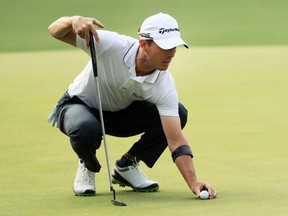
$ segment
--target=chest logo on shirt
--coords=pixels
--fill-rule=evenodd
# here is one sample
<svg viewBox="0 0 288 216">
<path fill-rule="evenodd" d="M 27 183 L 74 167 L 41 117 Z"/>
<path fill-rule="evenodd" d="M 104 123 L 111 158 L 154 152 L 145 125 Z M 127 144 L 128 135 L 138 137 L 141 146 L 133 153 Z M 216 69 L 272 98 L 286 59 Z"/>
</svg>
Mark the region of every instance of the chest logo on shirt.
<svg viewBox="0 0 288 216">
<path fill-rule="evenodd" d="M 137 98 L 138 99 L 143 100 L 143 97 L 142 96 L 137 94 L 137 92 L 136 94 L 135 92 L 131 95 Z"/>
</svg>

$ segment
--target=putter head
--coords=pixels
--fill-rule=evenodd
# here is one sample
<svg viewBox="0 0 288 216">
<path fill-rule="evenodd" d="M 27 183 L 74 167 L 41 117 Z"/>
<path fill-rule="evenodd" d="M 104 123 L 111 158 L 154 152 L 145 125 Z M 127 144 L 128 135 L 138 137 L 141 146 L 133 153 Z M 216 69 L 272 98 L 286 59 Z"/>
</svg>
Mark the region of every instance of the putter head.
<svg viewBox="0 0 288 216">
<path fill-rule="evenodd" d="M 111 203 L 117 206 L 127 206 L 126 203 L 113 199 L 112 201 L 111 199 Z"/>
<path fill-rule="evenodd" d="M 113 199 L 111 201 L 112 204 L 118 206 L 126 206 L 126 203 L 122 202 L 118 200 L 116 200 L 116 193 L 112 185 L 111 183 L 110 190 L 111 191 L 113 192 Z"/>
</svg>

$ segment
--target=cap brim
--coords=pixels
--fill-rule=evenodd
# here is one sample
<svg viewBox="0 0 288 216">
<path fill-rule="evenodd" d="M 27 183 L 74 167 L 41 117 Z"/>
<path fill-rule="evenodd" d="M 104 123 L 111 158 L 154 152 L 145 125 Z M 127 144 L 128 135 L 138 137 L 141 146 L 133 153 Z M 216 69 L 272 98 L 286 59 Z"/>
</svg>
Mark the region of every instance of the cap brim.
<svg viewBox="0 0 288 216">
<path fill-rule="evenodd" d="M 174 37 L 176 38 L 159 39 L 153 40 L 159 47 L 165 50 L 171 49 L 181 45 L 186 46 L 184 47 L 189 48 L 189 46 L 179 37 Z"/>
</svg>

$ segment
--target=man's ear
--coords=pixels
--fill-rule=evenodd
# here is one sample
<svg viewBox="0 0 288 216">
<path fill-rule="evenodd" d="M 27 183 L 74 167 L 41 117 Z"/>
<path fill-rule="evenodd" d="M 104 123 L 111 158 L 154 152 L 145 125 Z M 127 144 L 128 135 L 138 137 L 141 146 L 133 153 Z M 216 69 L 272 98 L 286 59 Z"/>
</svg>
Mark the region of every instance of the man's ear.
<svg viewBox="0 0 288 216">
<path fill-rule="evenodd" d="M 143 49 L 146 49 L 144 48 L 148 45 L 147 44 L 146 40 L 140 39 L 139 42 L 140 47 Z"/>
</svg>

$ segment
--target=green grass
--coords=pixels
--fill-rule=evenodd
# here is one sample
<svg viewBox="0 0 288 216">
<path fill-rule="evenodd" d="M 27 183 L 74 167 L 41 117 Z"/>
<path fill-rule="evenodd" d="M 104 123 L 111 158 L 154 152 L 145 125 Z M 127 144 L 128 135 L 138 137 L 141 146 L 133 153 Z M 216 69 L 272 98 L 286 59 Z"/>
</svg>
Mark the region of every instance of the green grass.
<svg viewBox="0 0 288 216">
<path fill-rule="evenodd" d="M 269 44 L 274 45 L 287 44 L 288 26 L 288 15 L 287 11 L 288 7 L 288 1 L 284 0 L 211 0 L 182 0 L 178 1 L 170 0 L 148 0 L 144 1 L 136 0 L 123 0 L 119 1 L 105 0 L 87 0 L 83 1 L 75 0 L 65 0 L 61 1 L 55 0 L 44 1 L 30 0 L 0 0 L 0 33 L 1 37 L 0 44 L 0 52 L 52 49 L 70 49 L 62 43 L 56 43 L 49 35 L 47 31 L 48 25 L 59 17 L 67 15 L 79 15 L 95 17 L 103 22 L 108 30 L 111 30 L 137 37 L 137 30 L 145 18 L 160 11 L 168 13 L 174 16 L 179 22 L 183 38 L 192 46 L 223 45 L 264 45 Z"/>
<path fill-rule="evenodd" d="M 1 115 L 0 136 L 0 215 L 21 215 L 25 216 L 52 215 L 70 216 L 77 215 L 202 215 L 222 216 L 286 215 L 288 210 L 286 203 L 288 199 L 287 172 L 288 84 L 288 46 L 254 46 L 258 45 L 276 45 L 287 44 L 288 26 L 288 0 L 243 0 L 239 1 L 217 0 L 185 0 L 175 1 L 169 0 L 147 1 L 131 0 L 116 1 L 102 0 L 68 1 L 0 0 L 0 94 L 0 111 Z M 218 191 L 218 199 L 206 201 L 198 200 L 192 195 L 171 159 L 169 151 L 165 152 L 153 169 L 141 166 L 148 175 L 160 183 L 160 193 L 135 193 L 128 189 L 115 187 L 118 199 L 128 203 L 127 207 L 115 207 L 110 202 L 112 195 L 109 188 L 103 147 L 98 154 L 103 166 L 102 172 L 96 177 L 97 196 L 87 198 L 75 197 L 71 191 L 77 164 L 77 160 L 66 137 L 45 121 L 51 109 L 70 83 L 89 59 L 85 54 L 51 38 L 47 31 L 48 25 L 60 16 L 77 14 L 95 17 L 105 23 L 106 29 L 137 37 L 136 31 L 144 18 L 159 11 L 166 12 L 174 16 L 179 22 L 183 38 L 193 47 L 189 50 L 179 49 L 171 68 L 177 84 L 180 99 L 189 110 L 189 123 L 184 130 L 195 155 L 194 161 L 199 179 L 211 182 Z M 111 165 L 139 137 L 133 137 L 128 139 L 107 137 Z M 66 49 L 66 51 L 51 51 L 56 49 Z"/>
<path fill-rule="evenodd" d="M 195 199 L 170 158 L 170 154 L 167 150 L 153 169 L 148 169 L 142 164 L 142 168 L 150 177 L 160 182 L 160 193 L 135 193 L 126 188 L 115 187 L 118 199 L 127 203 L 128 207 L 115 207 L 110 202 L 112 195 L 109 188 L 103 148 L 98 154 L 103 166 L 102 171 L 96 178 L 98 196 L 86 198 L 75 197 L 72 192 L 72 185 L 76 171 L 77 161 L 67 138 L 46 122 L 46 118 L 55 103 L 89 58 L 80 51 L 60 51 L 5 53 L 0 54 L 1 63 L 0 104 L 1 121 L 0 128 L 0 215 L 43 215 L 139 215 L 211 215 L 215 216 L 232 215 L 286 215 L 288 209 L 286 203 L 288 199 L 287 149 L 288 107 L 288 77 L 287 68 L 288 46 L 249 47 L 201 47 L 188 50 L 180 48 L 171 67 L 178 88 L 180 100 L 185 104 L 189 111 L 189 123 L 184 131 L 193 149 L 195 156 L 194 161 L 199 179 L 211 182 L 218 191 L 218 199 L 205 201 Z M 138 137 L 133 137 L 129 139 L 107 137 L 111 165 Z"/>
</svg>

